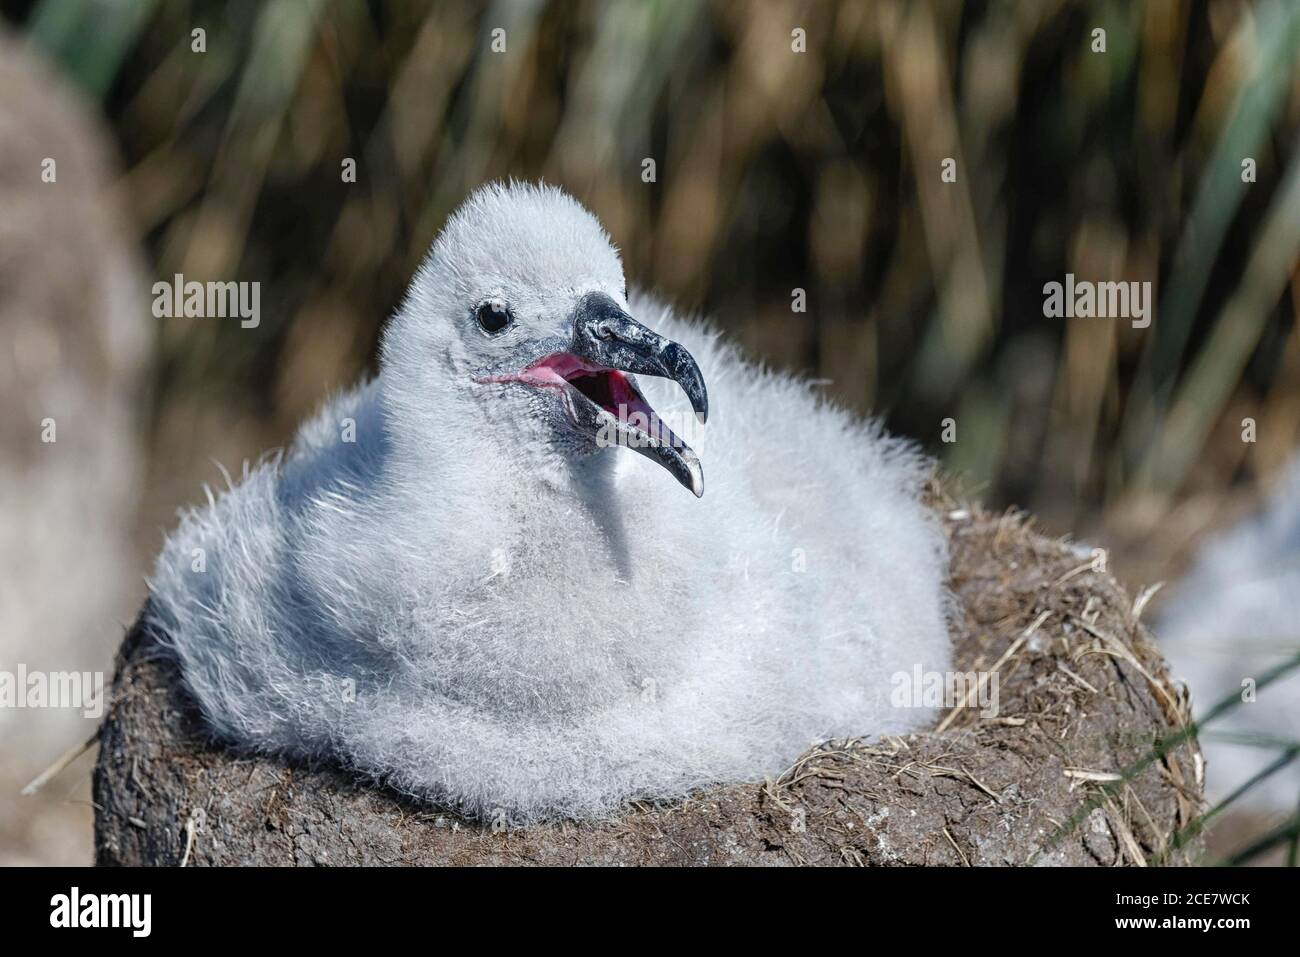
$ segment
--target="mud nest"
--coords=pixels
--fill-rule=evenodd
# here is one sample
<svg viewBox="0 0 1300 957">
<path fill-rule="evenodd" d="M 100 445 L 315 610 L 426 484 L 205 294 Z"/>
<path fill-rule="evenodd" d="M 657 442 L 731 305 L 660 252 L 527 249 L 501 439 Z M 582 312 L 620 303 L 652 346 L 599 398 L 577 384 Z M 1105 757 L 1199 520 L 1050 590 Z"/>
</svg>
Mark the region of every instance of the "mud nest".
<svg viewBox="0 0 1300 957">
<path fill-rule="evenodd" d="M 96 856 L 98 864 L 655 864 L 978 865 L 1187 863 L 1198 847 L 1174 839 L 1200 808 L 1202 761 L 1193 739 L 1170 746 L 1189 719 L 1185 695 L 1170 682 L 1162 660 L 1139 620 L 1141 608 L 1105 570 L 1104 555 L 1040 536 L 1023 516 L 951 509 L 944 520 L 950 542 L 956 667 L 998 675 L 997 715 L 969 706 L 946 713 L 935 730 L 905 738 L 834 740 L 806 752 L 778 778 L 719 786 L 670 805 L 630 805 L 622 819 L 601 823 L 559 822 L 520 829 L 467 819 L 358 782 L 340 769 L 296 767 L 274 759 L 235 754 L 208 741 L 175 667 L 138 624 L 121 647 L 94 779 Z"/>
</svg>

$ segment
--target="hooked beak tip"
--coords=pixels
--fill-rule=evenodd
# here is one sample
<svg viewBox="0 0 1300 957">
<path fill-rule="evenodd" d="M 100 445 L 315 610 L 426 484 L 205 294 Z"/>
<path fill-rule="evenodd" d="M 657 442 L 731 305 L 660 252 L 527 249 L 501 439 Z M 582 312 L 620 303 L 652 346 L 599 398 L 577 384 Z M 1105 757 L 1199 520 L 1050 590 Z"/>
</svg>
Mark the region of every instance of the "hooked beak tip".
<svg viewBox="0 0 1300 957">
<path fill-rule="evenodd" d="M 702 498 L 704 490 L 702 468 L 696 456 L 688 450 L 688 454 L 686 458 L 687 470 L 687 475 L 683 477 L 682 484 L 688 488 L 697 499 Z"/>
</svg>

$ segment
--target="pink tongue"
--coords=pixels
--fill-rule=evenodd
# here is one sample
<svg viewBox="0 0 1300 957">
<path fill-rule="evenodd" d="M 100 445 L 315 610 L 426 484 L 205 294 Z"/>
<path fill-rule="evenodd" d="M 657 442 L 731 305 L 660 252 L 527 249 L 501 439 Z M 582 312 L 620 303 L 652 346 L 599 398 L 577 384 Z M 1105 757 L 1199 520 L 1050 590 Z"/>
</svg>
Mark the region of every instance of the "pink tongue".
<svg viewBox="0 0 1300 957">
<path fill-rule="evenodd" d="M 624 374 L 618 371 L 613 371 L 608 374 L 609 389 L 614 408 L 609 409 L 613 414 L 629 417 L 634 413 L 640 412 L 646 416 L 648 421 L 658 421 L 653 411 L 640 395 L 635 391 Z"/>
<path fill-rule="evenodd" d="M 609 410 L 621 420 L 636 430 L 646 433 L 664 443 L 681 448 L 684 444 L 659 417 L 635 389 L 623 373 L 613 370 L 609 375 L 610 391 L 615 407 Z"/>
<path fill-rule="evenodd" d="M 516 382 L 538 387 L 558 387 L 582 373 L 605 375 L 612 405 L 603 406 L 607 411 L 632 428 L 679 447 L 685 444 L 659 418 L 622 372 L 593 364 L 571 354 L 554 354 L 531 364 L 519 372 L 485 377 L 475 380 L 481 383 L 497 383 Z"/>
</svg>

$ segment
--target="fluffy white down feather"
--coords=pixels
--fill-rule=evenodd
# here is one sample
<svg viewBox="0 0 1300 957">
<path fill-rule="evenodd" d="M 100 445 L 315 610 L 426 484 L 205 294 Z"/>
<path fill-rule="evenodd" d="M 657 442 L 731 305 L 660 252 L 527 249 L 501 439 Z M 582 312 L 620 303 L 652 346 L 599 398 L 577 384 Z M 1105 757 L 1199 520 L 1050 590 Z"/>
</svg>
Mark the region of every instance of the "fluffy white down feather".
<svg viewBox="0 0 1300 957">
<path fill-rule="evenodd" d="M 709 783 L 750 780 L 780 771 L 812 742 L 830 737 L 908 732 L 926 725 L 933 713 L 890 706 L 891 677 L 899 671 L 948 669 L 944 539 L 933 515 L 918 498 L 929 465 L 910 445 L 820 400 L 808 385 L 749 363 L 714 333 L 647 298 L 623 299 L 622 264 L 596 220 L 560 190 L 511 184 L 479 190 L 447 224 L 385 333 L 379 377 L 331 401 L 301 430 L 291 450 L 246 468 L 241 481 L 183 518 L 161 553 L 151 583 L 153 620 L 214 734 L 241 748 L 337 762 L 397 789 L 484 816 L 502 810 L 515 821 L 608 815 L 626 798 L 672 798 Z M 698 501 L 651 461 L 620 448 L 575 455 L 556 447 L 521 386 L 477 386 L 470 375 L 501 348 L 527 354 L 530 339 L 561 331 L 576 294 L 602 289 L 644 324 L 688 348 L 703 371 L 714 413 L 708 425 L 686 436 L 703 461 L 706 492 Z M 474 304 L 482 295 L 507 296 L 520 318 L 507 343 L 492 341 L 468 327 Z M 690 407 L 674 382 L 640 378 L 651 405 L 670 423 L 688 421 Z M 356 441 L 341 441 L 351 419 Z"/>
</svg>

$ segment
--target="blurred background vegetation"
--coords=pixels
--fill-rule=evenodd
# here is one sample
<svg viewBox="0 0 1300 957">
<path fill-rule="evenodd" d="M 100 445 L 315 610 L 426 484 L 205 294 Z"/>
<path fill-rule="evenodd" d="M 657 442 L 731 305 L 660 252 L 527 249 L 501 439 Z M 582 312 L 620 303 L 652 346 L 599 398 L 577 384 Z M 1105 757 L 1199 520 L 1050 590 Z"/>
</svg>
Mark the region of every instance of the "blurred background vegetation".
<svg viewBox="0 0 1300 957">
<path fill-rule="evenodd" d="M 828 395 L 924 442 L 974 497 L 1033 510 L 1046 530 L 1111 546 L 1119 572 L 1137 583 L 1173 577 L 1202 533 L 1242 513 L 1290 460 L 1300 436 L 1300 4 L 1293 0 L 696 2 L 684 0 L 457 2 L 129 0 L 0 0 L 6 19 L 101 106 L 126 164 L 119 188 L 150 259 L 150 279 L 260 280 L 263 321 L 253 330 L 225 320 L 161 319 L 141 547 L 143 564 L 180 503 L 197 501 L 214 459 L 234 464 L 282 441 L 325 395 L 372 368 L 378 332 L 445 217 L 473 187 L 497 177 L 540 178 L 564 186 L 597 214 L 621 247 L 630 279 L 712 319 L 768 362 L 821 380 Z M 1070 272 L 1082 279 L 1152 281 L 1158 306 L 1147 330 L 1121 320 L 1043 318 L 1043 285 Z M 1257 420 L 1257 442 L 1242 442 L 1244 417 Z M 792 290 L 806 290 L 807 312 L 791 312 Z M 956 183 L 941 182 L 943 159 L 956 159 Z M 958 441 L 941 442 L 942 420 L 952 417 Z M 656 182 L 642 182 L 643 159 L 656 160 Z M 340 176 L 346 157 L 357 161 L 355 184 Z M 1242 182 L 1243 159 L 1255 160 L 1256 182 Z M 792 51 L 793 30 L 806 31 L 806 53 Z M 505 51 L 492 51 L 493 30 L 504 29 Z M 1092 51 L 1096 28 L 1105 30 L 1105 53 Z"/>
<path fill-rule="evenodd" d="M 1300 431 L 1300 344 L 1296 332 L 1300 3 L 1227 0 L 766 3 L 722 2 L 214 2 L 175 0 L 3 0 L 4 11 L 103 105 L 129 169 L 121 186 L 160 278 L 261 280 L 262 325 L 163 320 L 154 437 L 181 481 L 212 453 L 205 424 L 213 411 L 262 428 L 224 451 L 247 454 L 281 439 L 326 394 L 371 366 L 377 333 L 444 218 L 473 186 L 498 177 L 542 178 L 570 189 L 609 226 L 634 280 L 707 315 L 769 362 L 825 380 L 827 393 L 928 444 L 975 495 L 1033 509 L 1051 531 L 1083 533 L 1160 564 L 1216 517 L 1223 489 L 1269 479 L 1287 459 Z M 1044 319 L 1042 285 L 1070 273 L 1090 279 L 1152 280 L 1159 301 L 1156 321 L 1145 331 L 1122 321 Z M 1241 442 L 1241 418 L 1257 419 L 1258 442 Z M 956 419 L 958 442 L 940 443 L 941 420 Z M 807 290 L 807 313 L 790 311 L 794 288 Z M 944 158 L 957 160 L 956 183 L 940 182 Z M 1257 161 L 1257 182 L 1241 182 L 1244 157 Z M 657 182 L 641 181 L 645 157 L 656 159 Z M 340 176 L 345 157 L 358 163 L 355 185 Z M 794 29 L 805 30 L 807 53 L 792 52 Z M 1093 52 L 1093 29 L 1106 30 L 1106 52 Z M 491 49 L 495 29 L 504 29 L 505 52 Z M 1183 505 L 1176 531 L 1161 527 Z"/>
</svg>

